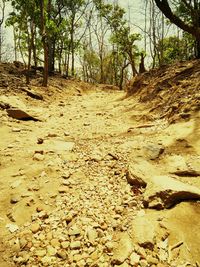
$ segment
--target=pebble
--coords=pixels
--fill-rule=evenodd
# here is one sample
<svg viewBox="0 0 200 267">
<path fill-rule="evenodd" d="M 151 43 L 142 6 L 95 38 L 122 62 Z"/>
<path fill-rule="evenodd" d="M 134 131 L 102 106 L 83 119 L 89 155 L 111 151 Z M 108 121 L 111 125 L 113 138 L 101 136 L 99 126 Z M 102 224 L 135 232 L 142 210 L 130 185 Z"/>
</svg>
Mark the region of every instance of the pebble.
<svg viewBox="0 0 200 267">
<path fill-rule="evenodd" d="M 133 252 L 130 256 L 130 264 L 134 266 L 135 265 L 139 263 L 140 261 L 140 257 L 137 253 Z"/>
<path fill-rule="evenodd" d="M 77 226 L 74 226 L 70 228 L 68 234 L 71 236 L 80 235 L 81 231 Z"/>
<path fill-rule="evenodd" d="M 66 260 L 67 256 L 66 252 L 62 250 L 58 250 L 60 251 L 57 251 L 57 256 L 62 259 L 65 260 Z"/>
<path fill-rule="evenodd" d="M 19 231 L 19 229 L 18 225 L 14 224 L 7 224 L 6 227 L 11 233 L 13 233 L 17 231 L 18 229 Z"/>
<path fill-rule="evenodd" d="M 51 245 L 56 248 L 58 247 L 59 248 L 60 247 L 60 243 L 58 239 L 52 239 L 50 242 Z"/>
<path fill-rule="evenodd" d="M 70 243 L 70 248 L 73 249 L 80 249 L 81 247 L 81 242 L 79 241 L 74 241 Z"/>
<path fill-rule="evenodd" d="M 34 223 L 33 225 L 32 223 L 30 230 L 31 228 L 32 233 L 37 233 L 40 229 L 40 225 L 38 223 Z"/>
<path fill-rule="evenodd" d="M 43 161 L 44 159 L 44 155 L 43 155 L 39 153 L 35 153 L 33 157 L 33 160 L 38 161 Z"/>
<path fill-rule="evenodd" d="M 62 194 L 63 193 L 67 193 L 68 189 L 66 186 L 60 186 L 58 190 L 58 192 Z"/>
<path fill-rule="evenodd" d="M 45 141 L 44 140 L 43 138 L 37 138 L 37 144 L 41 144 Z"/>
<path fill-rule="evenodd" d="M 65 241 L 61 243 L 61 247 L 64 249 L 66 249 L 70 246 L 70 242 L 66 241 Z"/>
<path fill-rule="evenodd" d="M 46 264 L 48 264 L 48 266 L 50 265 L 52 261 L 52 258 L 48 256 L 44 256 L 41 260 L 41 262 L 45 265 L 43 266 L 47 266 Z"/>
<path fill-rule="evenodd" d="M 152 265 L 153 264 L 157 265 L 159 263 L 158 259 L 150 255 L 147 255 L 146 259 L 148 263 Z"/>
<path fill-rule="evenodd" d="M 89 242 L 93 244 L 96 240 L 98 236 L 98 234 L 96 230 L 91 227 L 88 227 L 86 231 Z"/>
<path fill-rule="evenodd" d="M 17 128 L 12 128 L 12 132 L 21 132 L 21 129 Z"/>
<path fill-rule="evenodd" d="M 19 197 L 21 196 L 16 195 L 12 195 L 14 196 L 11 196 L 10 202 L 11 204 L 15 204 L 19 202 L 21 198 Z"/>
<path fill-rule="evenodd" d="M 57 254 L 57 249 L 55 249 L 55 248 L 51 246 L 47 246 L 47 253 L 49 256 L 53 256 Z"/>
<path fill-rule="evenodd" d="M 46 255 L 46 250 L 44 249 L 42 250 L 37 250 L 35 253 L 36 256 L 43 257 Z"/>
<path fill-rule="evenodd" d="M 144 259 L 140 260 L 140 266 L 143 267 L 147 267 L 148 266 L 148 262 Z"/>
<path fill-rule="evenodd" d="M 64 218 L 67 223 L 69 223 L 73 220 L 73 216 L 71 214 L 67 214 L 65 218 Z"/>
</svg>

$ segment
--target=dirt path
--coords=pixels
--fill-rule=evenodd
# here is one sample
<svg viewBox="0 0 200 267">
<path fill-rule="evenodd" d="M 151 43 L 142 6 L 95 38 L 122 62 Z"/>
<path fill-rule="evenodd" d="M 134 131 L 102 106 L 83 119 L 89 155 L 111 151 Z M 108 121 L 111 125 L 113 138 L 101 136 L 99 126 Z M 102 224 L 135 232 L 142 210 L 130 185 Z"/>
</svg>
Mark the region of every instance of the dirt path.
<svg viewBox="0 0 200 267">
<path fill-rule="evenodd" d="M 120 92 L 106 92 L 97 90 L 86 94 L 70 96 L 62 95 L 45 103 L 34 100 L 31 105 L 37 107 L 45 120 L 41 122 L 25 121 L 21 122 L 10 118 L 2 114 L 2 123 L 0 129 L 1 169 L 0 186 L 1 190 L 0 201 L 0 235 L 3 240 L 0 249 L 1 257 L 0 266 L 58 266 L 111 266 L 116 264 L 124 267 L 129 266 L 178 266 L 176 262 L 172 264 L 174 255 L 168 254 L 169 244 L 162 248 L 133 244 L 130 238 L 133 228 L 132 223 L 134 218 L 140 218 L 149 212 L 144 210 L 141 192 L 133 189 L 127 182 L 126 175 L 127 168 L 130 162 L 136 159 L 149 160 L 149 151 L 143 150 L 147 144 L 155 147 L 161 144 L 168 147 L 178 138 L 184 138 L 192 133 L 187 124 L 176 126 L 185 130 L 180 133 L 177 128 L 166 128 L 165 122 L 155 121 L 148 122 L 152 127 L 139 127 L 146 123 L 144 119 L 147 112 L 143 108 L 139 109 L 133 99 L 123 100 L 124 94 Z M 199 258 L 190 254 L 189 266 L 192 266 L 192 256 L 194 264 Z M 165 156 L 161 173 L 165 171 L 168 163 Z M 162 242 L 166 241 L 167 236 L 163 237 L 160 230 L 158 235 Z M 156 221 L 167 214 L 160 212 Z M 198 155 L 191 149 L 190 158 Z M 181 255 L 180 262 L 187 263 L 179 250 Z M 168 152 L 167 157 L 173 150 L 173 145 Z M 172 243 L 180 241 L 173 237 Z M 199 252 L 195 246 L 195 256 Z"/>
</svg>

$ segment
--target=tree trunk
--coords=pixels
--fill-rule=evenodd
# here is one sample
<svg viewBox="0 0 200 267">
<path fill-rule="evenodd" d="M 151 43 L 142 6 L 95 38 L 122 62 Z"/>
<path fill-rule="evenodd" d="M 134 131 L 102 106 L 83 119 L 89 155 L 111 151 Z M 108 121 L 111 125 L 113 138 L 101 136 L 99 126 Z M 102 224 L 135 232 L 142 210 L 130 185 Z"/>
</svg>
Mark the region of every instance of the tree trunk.
<svg viewBox="0 0 200 267">
<path fill-rule="evenodd" d="M 196 52 L 195 50 L 195 55 L 197 59 L 200 59 L 200 39 L 197 39 L 196 42 L 196 50 L 195 48 Z"/>
<path fill-rule="evenodd" d="M 28 49 L 28 63 L 26 75 L 26 84 L 29 84 L 30 82 L 30 78 L 31 62 L 32 46 L 32 37 L 30 37 L 30 34 L 28 29 L 27 30 Z M 30 28 L 32 28 L 32 25 L 30 25 Z M 32 30 L 31 31 L 32 33 Z"/>
<path fill-rule="evenodd" d="M 40 11 L 41 27 L 41 31 L 42 39 L 44 54 L 44 64 L 43 81 L 43 86 L 46 87 L 47 87 L 48 83 L 48 48 L 46 32 L 45 24 L 44 11 L 45 9 L 44 4 L 44 0 L 40 0 Z"/>
<path fill-rule="evenodd" d="M 0 63 L 2 60 L 2 28 L 0 24 Z"/>
</svg>

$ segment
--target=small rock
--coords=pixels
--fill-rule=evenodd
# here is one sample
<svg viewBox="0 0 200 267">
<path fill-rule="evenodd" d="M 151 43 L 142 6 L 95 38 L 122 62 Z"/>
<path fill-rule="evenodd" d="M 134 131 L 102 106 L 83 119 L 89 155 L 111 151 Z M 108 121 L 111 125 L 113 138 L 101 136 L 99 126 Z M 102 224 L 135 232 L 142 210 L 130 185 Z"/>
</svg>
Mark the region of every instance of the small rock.
<svg viewBox="0 0 200 267">
<path fill-rule="evenodd" d="M 36 256 L 43 257 L 46 255 L 46 250 L 44 249 L 40 249 L 42 250 L 37 250 L 35 253 Z"/>
<path fill-rule="evenodd" d="M 63 219 L 68 223 L 69 223 L 73 220 L 73 216 L 71 214 L 67 214 L 65 218 Z"/>
<path fill-rule="evenodd" d="M 140 266 L 143 267 L 147 267 L 148 266 L 148 262 L 144 259 L 140 260 Z"/>
<path fill-rule="evenodd" d="M 19 227 L 15 224 L 7 224 L 6 227 L 11 233 L 13 233 L 17 231 L 18 229 L 19 231 Z"/>
<path fill-rule="evenodd" d="M 66 186 L 60 186 L 58 190 L 59 193 L 64 194 L 62 193 L 67 193 L 68 189 Z"/>
<path fill-rule="evenodd" d="M 93 244 L 96 240 L 98 236 L 98 234 L 96 230 L 91 227 L 88 227 L 86 231 L 89 242 Z"/>
<path fill-rule="evenodd" d="M 61 243 L 61 247 L 64 249 L 66 249 L 70 246 L 70 242 L 66 241 L 65 241 Z"/>
<path fill-rule="evenodd" d="M 20 200 L 20 196 L 16 195 L 12 195 L 14 196 L 11 196 L 10 202 L 11 204 L 15 204 L 19 202 Z"/>
<path fill-rule="evenodd" d="M 157 144 L 151 144 L 147 145 L 143 148 L 142 153 L 144 153 L 144 154 L 146 158 L 147 159 L 154 160 L 158 158 L 159 158 L 159 156 L 163 153 L 165 148 L 161 145 Z"/>
<path fill-rule="evenodd" d="M 39 206 L 36 208 L 37 213 L 38 212 L 44 211 L 43 210 L 43 208 Z"/>
<path fill-rule="evenodd" d="M 55 133 L 50 133 L 46 136 L 48 137 L 52 137 L 50 138 L 55 137 L 59 136 Z"/>
<path fill-rule="evenodd" d="M 53 256 L 57 254 L 57 249 L 53 248 L 55 247 L 49 246 L 47 248 L 47 253 L 49 256 Z"/>
<path fill-rule="evenodd" d="M 110 241 L 105 244 L 106 249 L 109 253 L 113 251 L 114 247 L 114 243 Z"/>
<path fill-rule="evenodd" d="M 44 159 L 44 155 L 43 155 L 39 153 L 35 153 L 33 157 L 33 160 L 39 161 L 43 161 Z"/>
<path fill-rule="evenodd" d="M 70 133 L 68 132 L 64 132 L 64 136 L 70 136 Z"/>
<path fill-rule="evenodd" d="M 158 259 L 150 255 L 147 255 L 147 259 L 146 257 L 147 262 L 151 265 L 155 264 L 156 266 L 159 262 Z"/>
<path fill-rule="evenodd" d="M 74 226 L 70 228 L 68 233 L 70 236 L 79 235 L 80 235 L 81 231 L 80 228 L 78 228 L 75 224 Z"/>
<path fill-rule="evenodd" d="M 45 265 L 43 266 L 49 266 L 52 262 L 52 258 L 48 256 L 44 256 L 41 260 L 41 262 Z M 47 265 L 47 264 L 48 264 L 49 265 Z"/>
<path fill-rule="evenodd" d="M 124 207 L 119 206 L 115 208 L 116 213 L 118 214 L 122 214 L 124 209 L 122 208 Z"/>
<path fill-rule="evenodd" d="M 44 141 L 44 139 L 42 138 L 38 138 L 37 140 L 37 144 L 42 144 Z"/>
<path fill-rule="evenodd" d="M 81 242 L 79 241 L 74 241 L 70 243 L 70 248 L 73 249 L 80 249 L 81 247 Z"/>
<path fill-rule="evenodd" d="M 20 244 L 20 248 L 22 248 L 22 249 L 27 246 L 28 242 L 25 238 L 21 237 L 23 238 L 20 238 L 19 243 Z"/>
<path fill-rule="evenodd" d="M 137 253 L 133 252 L 130 257 L 130 264 L 134 266 L 136 265 L 137 267 L 137 265 L 140 261 L 140 257 Z"/>
<path fill-rule="evenodd" d="M 30 229 L 33 233 L 37 233 L 40 229 L 40 225 L 37 223 L 35 223 L 31 225 L 31 229 Z"/>
<path fill-rule="evenodd" d="M 57 252 L 57 256 L 62 259 L 65 260 L 66 260 L 67 256 L 66 252 L 62 250 L 60 250 Z"/>
<path fill-rule="evenodd" d="M 52 246 L 56 248 L 56 247 L 60 247 L 60 243 L 58 239 L 52 239 L 50 243 Z"/>
<path fill-rule="evenodd" d="M 12 132 L 20 132 L 21 130 L 22 129 L 16 128 L 12 128 Z"/>
</svg>

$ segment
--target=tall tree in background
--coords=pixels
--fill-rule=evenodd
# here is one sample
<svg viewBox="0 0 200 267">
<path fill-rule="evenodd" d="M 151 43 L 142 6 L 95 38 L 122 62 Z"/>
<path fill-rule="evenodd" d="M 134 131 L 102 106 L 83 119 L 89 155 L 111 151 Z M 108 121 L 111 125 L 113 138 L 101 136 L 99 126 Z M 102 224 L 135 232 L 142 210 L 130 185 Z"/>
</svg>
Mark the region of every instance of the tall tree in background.
<svg viewBox="0 0 200 267">
<path fill-rule="evenodd" d="M 184 31 L 189 33 L 190 34 L 195 38 L 196 42 L 196 57 L 200 59 L 200 1 L 198 0 L 184 0 L 180 1 L 158 0 L 154 0 L 157 6 L 168 19 Z M 176 10 L 172 10 L 170 3 L 170 2 L 174 3 L 176 7 Z"/>
<path fill-rule="evenodd" d="M 5 14 L 5 8 L 6 0 L 2 0 L 0 4 L 0 63 L 2 59 L 2 49 L 3 39 L 2 26 L 4 22 Z"/>
<path fill-rule="evenodd" d="M 39 0 L 40 14 L 40 31 L 42 39 L 43 48 L 44 58 L 44 64 L 43 81 L 43 86 L 46 87 L 48 83 L 48 41 L 46 29 L 46 19 L 45 17 L 47 8 L 45 0 Z"/>
</svg>

